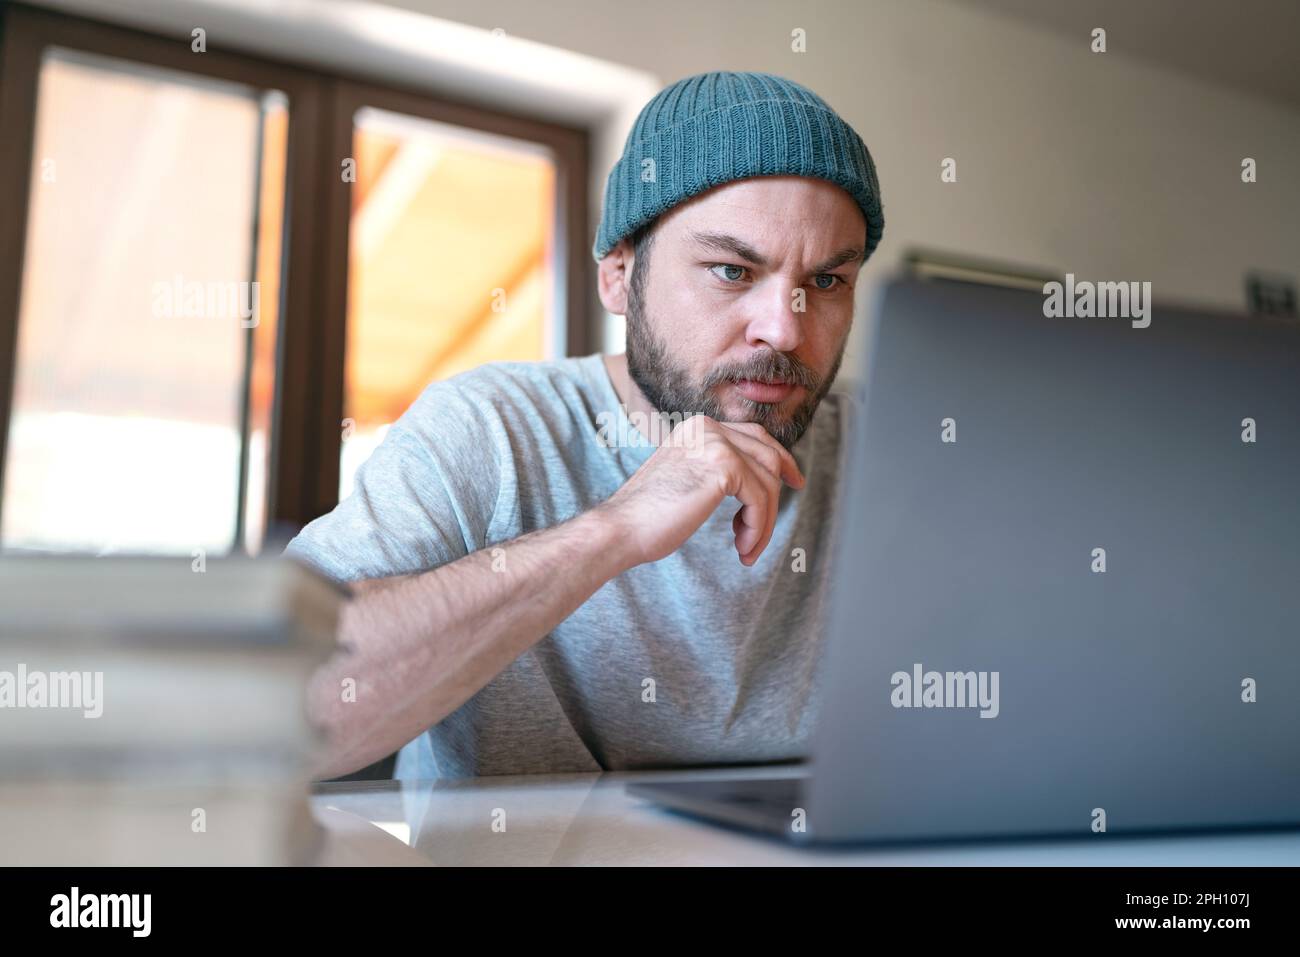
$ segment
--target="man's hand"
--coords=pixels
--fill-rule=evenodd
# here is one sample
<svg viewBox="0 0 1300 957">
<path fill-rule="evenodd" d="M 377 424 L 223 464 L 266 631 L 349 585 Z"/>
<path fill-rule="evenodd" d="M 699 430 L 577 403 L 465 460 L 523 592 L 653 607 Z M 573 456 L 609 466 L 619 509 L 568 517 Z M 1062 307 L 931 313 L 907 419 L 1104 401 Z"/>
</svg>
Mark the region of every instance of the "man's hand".
<svg viewBox="0 0 1300 957">
<path fill-rule="evenodd" d="M 733 521 L 736 548 L 743 565 L 753 565 L 767 545 L 774 529 L 782 481 L 799 490 L 805 481 L 792 455 L 758 423 L 721 422 L 698 414 L 678 424 L 646 463 L 597 510 L 620 526 L 639 563 L 656 561 L 676 551 L 704 522 L 726 497 L 735 497 L 742 503 Z"/>
</svg>

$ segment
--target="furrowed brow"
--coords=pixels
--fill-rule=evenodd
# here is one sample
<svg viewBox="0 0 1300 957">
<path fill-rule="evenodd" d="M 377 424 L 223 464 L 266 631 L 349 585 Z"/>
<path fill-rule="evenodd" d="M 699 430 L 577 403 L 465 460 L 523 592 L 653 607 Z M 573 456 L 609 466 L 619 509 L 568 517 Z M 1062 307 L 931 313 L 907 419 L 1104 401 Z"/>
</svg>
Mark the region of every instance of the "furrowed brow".
<svg viewBox="0 0 1300 957">
<path fill-rule="evenodd" d="M 863 248 L 849 247 L 841 250 L 813 268 L 812 273 L 818 274 L 827 272 L 849 262 L 860 261 L 863 255 Z"/>
<path fill-rule="evenodd" d="M 767 262 L 765 258 L 742 240 L 732 235 L 719 233 L 695 233 L 691 236 L 697 244 L 716 251 L 729 252 L 757 266 L 766 266 Z"/>
<path fill-rule="evenodd" d="M 692 233 L 692 238 L 697 244 L 716 251 L 729 252 L 756 266 L 768 266 L 767 260 L 763 256 L 742 240 L 728 233 Z M 840 250 L 811 270 L 814 275 L 830 271 L 846 263 L 862 260 L 864 250 L 859 247 L 847 247 Z"/>
</svg>

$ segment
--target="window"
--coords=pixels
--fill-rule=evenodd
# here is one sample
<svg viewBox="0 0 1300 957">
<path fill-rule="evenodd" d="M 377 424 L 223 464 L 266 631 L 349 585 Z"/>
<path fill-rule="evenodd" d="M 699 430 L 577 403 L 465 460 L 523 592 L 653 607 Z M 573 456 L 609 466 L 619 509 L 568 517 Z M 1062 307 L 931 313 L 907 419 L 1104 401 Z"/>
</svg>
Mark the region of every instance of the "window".
<svg viewBox="0 0 1300 957">
<path fill-rule="evenodd" d="M 217 49 L 194 54 L 188 37 L 161 37 L 19 6 L 0 9 L 0 182 L 6 215 L 0 218 L 0 551 L 214 553 L 265 548 L 268 529 L 282 538 L 337 504 L 358 464 L 426 383 L 488 361 L 582 354 L 590 342 L 584 295 L 590 287 L 585 131 Z"/>
<path fill-rule="evenodd" d="M 551 151 L 536 144 L 367 107 L 354 114 L 351 156 L 356 160 L 349 229 L 349 293 L 345 359 L 344 429 L 340 470 L 340 499 L 350 494 L 354 471 L 426 384 L 491 361 L 545 359 L 555 355 L 552 277 L 555 173 Z"/>
<path fill-rule="evenodd" d="M 156 552 L 227 551 L 241 543 L 245 508 L 258 528 L 264 506 L 278 270 L 274 258 L 282 215 L 285 108 L 282 94 L 51 48 L 40 66 L 14 378 L 0 519 L 0 533 L 7 549 Z"/>
</svg>

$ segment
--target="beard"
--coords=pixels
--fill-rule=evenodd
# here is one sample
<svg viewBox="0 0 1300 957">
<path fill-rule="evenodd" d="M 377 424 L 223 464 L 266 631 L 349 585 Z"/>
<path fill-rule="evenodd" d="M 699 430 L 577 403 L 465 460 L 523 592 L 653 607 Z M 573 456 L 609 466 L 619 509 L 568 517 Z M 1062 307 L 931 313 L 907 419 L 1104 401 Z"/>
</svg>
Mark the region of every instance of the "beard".
<svg viewBox="0 0 1300 957">
<path fill-rule="evenodd" d="M 626 356 L 629 374 L 650 404 L 660 413 L 680 421 L 697 414 L 703 414 L 720 421 L 740 421 L 758 423 L 787 450 L 791 449 L 808 428 L 815 412 L 834 380 L 844 354 L 843 343 L 828 374 L 822 376 L 794 356 L 771 349 L 756 352 L 746 361 L 718 366 L 697 382 L 682 365 L 674 360 L 648 320 L 640 283 L 634 278 L 630 285 L 626 316 L 627 328 Z M 804 388 L 804 400 L 790 412 L 782 412 L 782 403 L 758 402 L 736 393 L 742 409 L 738 417 L 730 415 L 715 397 L 715 389 L 720 385 L 745 379 L 790 383 Z"/>
</svg>

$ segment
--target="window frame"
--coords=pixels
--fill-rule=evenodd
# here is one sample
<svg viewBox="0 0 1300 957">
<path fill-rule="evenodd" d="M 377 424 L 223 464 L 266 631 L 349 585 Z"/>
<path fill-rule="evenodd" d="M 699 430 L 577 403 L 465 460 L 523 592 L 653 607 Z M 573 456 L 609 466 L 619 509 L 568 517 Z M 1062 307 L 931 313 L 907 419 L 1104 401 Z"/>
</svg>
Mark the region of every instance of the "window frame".
<svg viewBox="0 0 1300 957">
<path fill-rule="evenodd" d="M 30 197 L 39 73 L 44 50 L 55 46 L 286 93 L 289 105 L 276 374 L 263 536 L 270 549 L 283 543 L 283 537 L 337 505 L 343 416 L 351 185 L 340 176 L 341 160 L 351 155 L 353 114 L 362 107 L 372 107 L 540 143 L 551 149 L 556 169 L 555 245 L 558 318 L 564 322 L 566 353 L 571 356 L 591 352 L 598 332 L 586 306 L 593 275 L 588 249 L 588 131 L 514 114 L 493 107 L 214 46 L 202 54 L 191 52 L 189 34 L 168 36 L 15 4 L 0 5 L 0 178 L 9 214 L 0 218 L 0 496 L 3 490 L 17 357 L 18 321 Z"/>
</svg>

